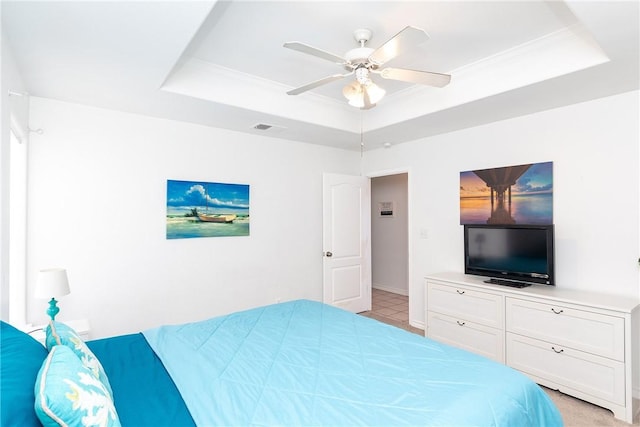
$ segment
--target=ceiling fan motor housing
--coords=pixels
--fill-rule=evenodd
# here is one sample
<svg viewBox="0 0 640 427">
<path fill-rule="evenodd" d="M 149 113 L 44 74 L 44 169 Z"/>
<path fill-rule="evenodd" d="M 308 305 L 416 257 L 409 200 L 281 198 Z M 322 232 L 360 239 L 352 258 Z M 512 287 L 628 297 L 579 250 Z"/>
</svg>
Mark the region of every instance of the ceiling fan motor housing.
<svg viewBox="0 0 640 427">
<path fill-rule="evenodd" d="M 344 69 L 351 70 L 356 69 L 359 64 L 366 64 L 369 62 L 368 57 L 376 50 L 364 46 L 367 41 L 372 37 L 372 30 L 362 28 L 364 29 L 358 29 L 353 32 L 354 39 L 360 44 L 360 47 L 349 50 L 344 56 L 347 63 Z"/>
<path fill-rule="evenodd" d="M 365 47 L 358 47 L 360 48 L 355 48 L 349 51 L 345 55 L 345 59 L 349 64 L 356 65 L 360 64 L 367 63 L 369 57 L 374 51 L 374 49 Z"/>
</svg>

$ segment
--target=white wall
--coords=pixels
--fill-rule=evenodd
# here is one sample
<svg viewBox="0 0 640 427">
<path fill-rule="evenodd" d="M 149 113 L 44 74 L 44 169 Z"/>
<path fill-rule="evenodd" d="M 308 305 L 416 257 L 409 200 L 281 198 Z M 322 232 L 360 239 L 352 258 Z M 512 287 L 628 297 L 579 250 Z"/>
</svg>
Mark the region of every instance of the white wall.
<svg viewBox="0 0 640 427">
<path fill-rule="evenodd" d="M 463 253 L 462 228 L 459 224 L 459 172 L 469 170 L 548 161 L 554 161 L 554 218 L 556 238 L 556 275 L 558 287 L 616 294 L 640 298 L 638 258 L 639 236 L 639 91 L 619 95 L 393 146 L 389 149 L 380 149 L 365 153 L 364 173 L 388 169 L 411 169 L 409 195 L 411 202 L 410 247 L 411 258 L 409 284 L 411 324 L 424 325 L 424 275 L 440 271 L 463 271 Z M 428 239 L 420 239 L 419 229 L 428 231 Z"/>
<path fill-rule="evenodd" d="M 185 321 L 268 302 L 301 297 L 320 299 L 321 283 L 321 176 L 322 172 L 359 174 L 359 153 L 295 143 L 35 98 L 32 102 L 31 127 L 44 129 L 44 135 L 32 135 L 30 151 L 29 282 L 31 287 L 36 269 L 57 266 L 68 267 L 73 290 L 62 302 L 61 319 L 89 318 L 97 337 L 138 330 L 161 323 Z M 411 225 L 410 316 L 413 324 L 423 323 L 423 276 L 441 270 L 462 271 L 462 229 L 459 223 L 459 171 L 543 161 L 554 161 L 554 213 L 558 286 L 638 297 L 639 198 L 638 91 L 371 151 L 364 153 L 364 173 L 386 170 L 410 170 Z M 194 239 L 167 241 L 164 237 L 165 188 L 167 179 L 204 180 L 251 184 L 251 237 Z M 28 315 L 31 322 L 45 321 L 43 302 L 29 299 Z M 428 239 L 419 238 L 420 229 L 428 231 Z"/>
<path fill-rule="evenodd" d="M 411 325 L 424 327 L 424 275 L 440 271 L 463 271 L 463 251 L 462 228 L 459 224 L 459 171 L 550 161 L 554 161 L 554 210 L 557 287 L 607 293 L 640 298 L 639 266 L 640 168 L 640 91 L 627 93 L 402 144 L 365 153 L 364 173 L 388 169 L 411 169 L 409 194 L 410 202 L 410 231 L 409 316 Z M 632 347 L 635 370 L 640 364 L 640 339 L 636 330 Z M 637 373 L 634 382 L 634 397 L 639 398 Z M 428 239 L 420 239 L 420 229 L 427 230 Z"/>
<path fill-rule="evenodd" d="M 322 300 L 322 172 L 360 174 L 360 153 L 231 132 L 189 124 L 87 107 L 39 98 L 31 98 L 31 125 L 44 130 L 43 135 L 32 135 L 30 148 L 28 261 L 29 296 L 32 292 L 37 269 L 55 267 L 67 267 L 72 294 L 61 298 L 59 320 L 89 319 L 93 338 L 138 331 L 161 324 L 193 321 L 232 311 L 283 300 L 302 298 Z M 233 237 L 165 240 L 166 186 L 167 179 L 250 184 L 251 236 Z M 28 302 L 28 320 L 34 323 L 46 322 L 46 302 L 29 297 Z"/>
<path fill-rule="evenodd" d="M 13 53 L 7 39 L 4 34 L 0 34 L 0 133 L 0 279 L 0 319 L 8 321 L 10 317 L 9 302 L 13 299 L 23 306 L 25 301 L 10 294 L 9 232 L 10 228 L 9 209 L 9 202 L 10 174 L 9 163 L 11 146 L 10 141 L 11 115 L 13 114 L 18 133 L 26 140 L 28 135 L 24 134 L 28 110 L 28 97 L 17 97 L 9 92 L 24 93 L 25 87 L 18 70 Z M 14 307 L 10 311 L 19 313 L 17 317 L 24 317 L 24 307 Z"/>
<path fill-rule="evenodd" d="M 408 202 L 407 198 L 408 184 L 407 173 L 403 173 L 372 178 L 371 183 L 371 195 L 372 207 L 371 211 L 372 277 L 372 287 L 408 296 Z M 379 216 L 379 202 L 394 202 L 394 215 L 390 217 Z"/>
</svg>

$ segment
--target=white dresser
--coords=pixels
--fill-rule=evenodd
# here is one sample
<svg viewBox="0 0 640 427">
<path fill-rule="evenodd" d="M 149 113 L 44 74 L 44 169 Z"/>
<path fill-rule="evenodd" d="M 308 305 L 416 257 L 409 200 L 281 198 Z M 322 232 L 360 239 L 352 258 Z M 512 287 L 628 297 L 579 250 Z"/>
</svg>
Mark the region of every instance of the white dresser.
<svg viewBox="0 0 640 427">
<path fill-rule="evenodd" d="M 430 282 L 427 288 L 428 298 L 428 307 L 425 319 L 428 326 L 425 330 L 429 337 L 485 356 L 504 363 L 504 305 L 502 296 L 498 294 L 485 292 L 467 287 L 458 287 L 434 282 Z"/>
<path fill-rule="evenodd" d="M 526 374 L 538 383 L 612 410 L 616 417 L 630 423 L 640 406 L 633 398 L 633 390 L 640 391 L 640 366 L 632 357 L 640 345 L 640 301 L 630 298 L 562 289 L 553 286 L 537 285 L 519 289 L 483 283 L 484 278 L 457 273 L 442 273 L 426 277 L 425 302 L 425 335 L 429 337 L 485 356 L 508 365 Z"/>
</svg>

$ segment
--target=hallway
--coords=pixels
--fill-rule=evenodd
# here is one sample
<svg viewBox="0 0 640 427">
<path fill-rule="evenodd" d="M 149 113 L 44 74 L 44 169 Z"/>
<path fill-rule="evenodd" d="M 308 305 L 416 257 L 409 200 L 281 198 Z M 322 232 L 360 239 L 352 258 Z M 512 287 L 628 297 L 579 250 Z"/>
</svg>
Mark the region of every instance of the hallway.
<svg viewBox="0 0 640 427">
<path fill-rule="evenodd" d="M 372 310 L 360 314 L 367 317 L 373 318 L 382 322 L 393 325 L 417 334 L 424 335 L 424 330 L 409 326 L 408 301 L 409 297 L 373 288 L 372 291 Z"/>
</svg>

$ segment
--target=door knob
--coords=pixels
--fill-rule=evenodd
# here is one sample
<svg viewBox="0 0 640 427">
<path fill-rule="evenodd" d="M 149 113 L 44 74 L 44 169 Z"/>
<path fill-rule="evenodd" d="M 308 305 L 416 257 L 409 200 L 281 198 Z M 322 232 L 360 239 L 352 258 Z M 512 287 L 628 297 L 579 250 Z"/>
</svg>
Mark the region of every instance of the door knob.
<svg viewBox="0 0 640 427">
<path fill-rule="evenodd" d="M 332 252 L 328 251 L 325 253 L 326 257 L 332 257 L 333 253 L 332 255 Z"/>
</svg>

